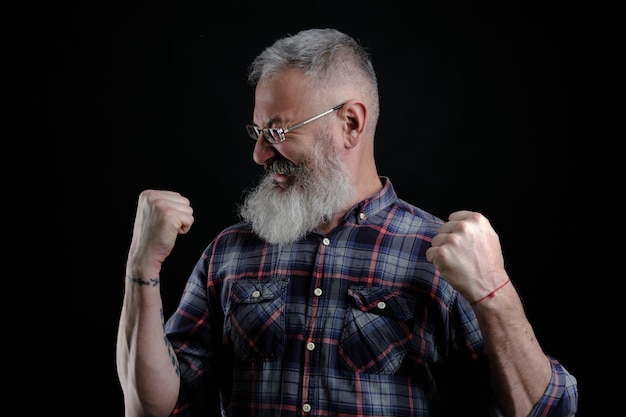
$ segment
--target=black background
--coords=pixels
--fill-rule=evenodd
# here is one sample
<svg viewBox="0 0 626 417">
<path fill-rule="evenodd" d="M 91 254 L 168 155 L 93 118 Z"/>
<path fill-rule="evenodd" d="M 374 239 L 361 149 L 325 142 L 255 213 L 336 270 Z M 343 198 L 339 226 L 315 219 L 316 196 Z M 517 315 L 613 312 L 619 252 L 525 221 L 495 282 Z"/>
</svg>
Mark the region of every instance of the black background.
<svg viewBox="0 0 626 417">
<path fill-rule="evenodd" d="M 53 221 L 59 228 L 59 241 L 50 245 L 60 266 L 55 272 L 70 280 L 71 309 L 56 322 L 63 352 L 61 361 L 69 378 L 62 399 L 66 413 L 84 416 L 123 416 L 122 396 L 115 370 L 115 336 L 123 289 L 124 263 L 130 239 L 137 195 L 145 188 L 175 189 L 190 198 L 197 218 L 191 232 L 180 238 L 161 275 L 166 314 L 173 312 L 187 276 L 204 247 L 219 230 L 237 220 L 234 211 L 243 191 L 262 171 L 252 160 L 253 143 L 243 129 L 252 116 L 253 91 L 246 81 L 246 68 L 255 55 L 280 36 L 310 27 L 334 27 L 351 34 L 369 48 L 379 77 L 381 106 L 376 148 L 379 173 L 390 177 L 400 197 L 443 218 L 456 209 L 472 209 L 486 214 L 500 235 L 509 272 L 525 302 L 530 319 L 545 351 L 559 359 L 578 378 L 581 395 L 579 416 L 594 415 L 603 407 L 588 344 L 590 305 L 590 285 L 581 284 L 580 277 L 595 278 L 585 251 L 590 242 L 583 236 L 591 226 L 584 214 L 581 166 L 575 138 L 582 129 L 576 104 L 580 94 L 580 64 L 573 50 L 580 47 L 580 25 L 574 23 L 568 6 L 557 3 L 497 2 L 341 2 L 272 0 L 267 2 L 233 1 L 221 4 L 206 2 L 139 2 L 124 4 L 99 2 L 41 6 L 32 21 L 32 44 L 27 52 L 43 85 L 31 99 L 43 115 L 41 125 L 29 127 L 44 132 L 49 140 L 38 148 L 44 159 L 55 161 L 40 178 L 43 183 L 54 181 Z"/>
</svg>

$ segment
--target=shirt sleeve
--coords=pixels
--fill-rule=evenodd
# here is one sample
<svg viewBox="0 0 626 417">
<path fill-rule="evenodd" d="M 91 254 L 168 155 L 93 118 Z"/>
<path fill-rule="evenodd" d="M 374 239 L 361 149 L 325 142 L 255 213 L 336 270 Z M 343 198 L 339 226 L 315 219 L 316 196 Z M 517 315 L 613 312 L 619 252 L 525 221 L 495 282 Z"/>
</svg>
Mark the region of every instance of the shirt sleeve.
<svg viewBox="0 0 626 417">
<path fill-rule="evenodd" d="M 542 397 L 529 415 L 529 417 L 537 417 L 541 416 L 550 417 L 574 417 L 577 411 L 578 401 L 578 391 L 576 378 L 572 375 L 554 358 L 548 356 L 552 369 L 552 377 L 550 383 Z"/>
<path fill-rule="evenodd" d="M 205 254 L 197 263 L 187 282 L 186 286 L 178 306 L 176 310 L 166 323 L 165 328 L 168 339 L 176 353 L 181 380 L 178 400 L 171 416 L 182 417 L 194 415 L 219 415 L 219 379 L 211 376 L 222 375 L 223 358 L 220 351 L 222 320 L 221 309 L 216 299 L 212 296 L 207 284 L 207 267 Z"/>
</svg>

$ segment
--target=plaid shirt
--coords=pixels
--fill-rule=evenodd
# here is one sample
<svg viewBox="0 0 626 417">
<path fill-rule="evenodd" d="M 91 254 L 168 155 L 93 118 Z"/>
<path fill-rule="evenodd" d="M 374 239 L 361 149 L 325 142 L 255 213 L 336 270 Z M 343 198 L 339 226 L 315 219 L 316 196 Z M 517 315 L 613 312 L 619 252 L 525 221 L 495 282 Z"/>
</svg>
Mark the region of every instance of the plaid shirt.
<svg viewBox="0 0 626 417">
<path fill-rule="evenodd" d="M 315 232 L 294 244 L 279 246 L 261 241 L 244 222 L 223 230 L 208 246 L 190 276 L 178 309 L 166 324 L 167 336 L 177 352 L 181 376 L 181 391 L 173 416 L 252 416 L 256 417 L 311 416 L 367 417 L 372 416 L 497 416 L 501 414 L 492 397 L 483 342 L 472 308 L 439 274 L 424 254 L 443 221 L 399 199 L 388 178 L 383 178 L 384 190 L 352 208 L 345 216 L 345 223 L 326 235 Z M 576 379 L 552 358 L 553 380 L 531 416 L 565 416 L 574 414 L 577 402 Z"/>
</svg>

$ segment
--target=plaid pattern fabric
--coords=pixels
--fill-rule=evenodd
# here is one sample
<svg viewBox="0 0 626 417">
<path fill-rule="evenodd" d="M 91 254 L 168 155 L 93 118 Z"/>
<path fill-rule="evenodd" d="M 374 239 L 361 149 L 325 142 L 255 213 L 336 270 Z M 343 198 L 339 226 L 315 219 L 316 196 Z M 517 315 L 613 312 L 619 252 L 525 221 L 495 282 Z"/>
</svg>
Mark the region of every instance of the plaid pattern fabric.
<svg viewBox="0 0 626 417">
<path fill-rule="evenodd" d="M 209 244 L 190 276 L 179 307 L 166 324 L 167 336 L 177 352 L 181 375 L 181 394 L 173 416 L 337 416 L 345 417 L 402 416 L 501 415 L 490 394 L 487 365 L 481 335 L 471 307 L 438 274 L 424 253 L 443 221 L 399 199 L 388 179 L 383 177 L 383 191 L 357 205 L 345 215 L 345 224 L 328 234 L 313 233 L 293 245 L 269 245 L 253 234 L 247 224 L 241 223 L 224 230 Z M 572 377 L 554 360 L 554 381 L 536 415 L 550 415 L 551 410 L 567 409 Z"/>
</svg>

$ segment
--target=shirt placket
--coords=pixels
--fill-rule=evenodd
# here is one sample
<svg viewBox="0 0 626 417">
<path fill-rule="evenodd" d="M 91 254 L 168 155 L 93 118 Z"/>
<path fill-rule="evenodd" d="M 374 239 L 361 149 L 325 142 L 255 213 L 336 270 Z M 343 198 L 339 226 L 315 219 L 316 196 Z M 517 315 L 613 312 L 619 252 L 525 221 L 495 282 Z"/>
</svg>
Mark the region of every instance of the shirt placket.
<svg viewBox="0 0 626 417">
<path fill-rule="evenodd" d="M 323 282 L 326 272 L 326 265 L 329 260 L 331 245 L 331 240 L 325 236 L 321 236 L 316 260 L 312 275 L 311 286 L 311 297 L 309 311 L 310 316 L 309 325 L 309 330 L 306 341 L 304 345 L 304 368 L 302 386 L 302 400 L 301 411 L 303 416 L 309 416 L 317 414 L 316 406 L 320 405 L 317 400 L 317 390 L 319 386 L 319 352 L 322 334 L 324 333 L 320 327 L 324 320 L 319 321 L 324 314 L 324 305 L 323 298 L 326 295 L 323 289 Z"/>
</svg>

